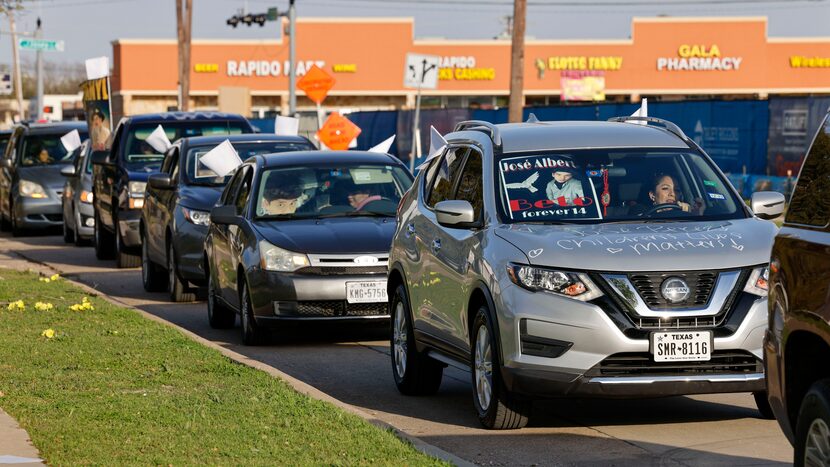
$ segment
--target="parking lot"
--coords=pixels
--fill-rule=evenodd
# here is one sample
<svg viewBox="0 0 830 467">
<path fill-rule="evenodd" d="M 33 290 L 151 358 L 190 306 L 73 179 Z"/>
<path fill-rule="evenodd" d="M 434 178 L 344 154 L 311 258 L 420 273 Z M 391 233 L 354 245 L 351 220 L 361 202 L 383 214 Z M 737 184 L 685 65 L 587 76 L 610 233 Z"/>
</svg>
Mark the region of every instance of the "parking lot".
<svg viewBox="0 0 830 467">
<path fill-rule="evenodd" d="M 113 261 L 97 261 L 91 249 L 65 245 L 59 236 L 41 236 L 14 238 L 5 233 L 0 236 L 0 254 L 21 257 L 47 265 L 65 277 L 86 284 L 115 299 L 158 316 L 226 347 L 272 366 L 303 381 L 344 402 L 351 404 L 406 432 L 473 463 L 488 465 L 774 465 L 791 463 L 792 449 L 775 421 L 760 419 L 751 394 L 732 394 L 641 400 L 560 400 L 537 402 L 530 426 L 516 431 L 490 431 L 481 428 L 470 403 L 471 389 L 469 372 L 448 368 L 438 395 L 430 397 L 404 397 L 396 390 L 391 373 L 386 327 L 367 328 L 311 325 L 282 330 L 266 346 L 242 347 L 239 329 L 215 330 L 209 327 L 204 302 L 177 304 L 168 302 L 166 294 L 144 292 L 139 269 L 116 269 Z"/>
</svg>

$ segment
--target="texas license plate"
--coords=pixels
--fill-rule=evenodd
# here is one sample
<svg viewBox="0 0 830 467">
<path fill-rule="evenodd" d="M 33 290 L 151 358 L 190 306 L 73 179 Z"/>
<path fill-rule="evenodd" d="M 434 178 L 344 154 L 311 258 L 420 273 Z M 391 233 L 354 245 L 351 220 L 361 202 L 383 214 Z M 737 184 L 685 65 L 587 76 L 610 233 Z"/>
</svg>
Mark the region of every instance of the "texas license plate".
<svg viewBox="0 0 830 467">
<path fill-rule="evenodd" d="M 688 361 L 707 361 L 711 359 L 711 355 L 713 340 L 711 331 L 688 331 L 686 332 L 655 332 L 651 334 L 651 349 L 655 362 Z"/>
<path fill-rule="evenodd" d="M 372 281 L 350 282 L 346 282 L 347 303 L 376 303 L 388 301 L 387 290 L 387 282 L 385 281 Z"/>
</svg>

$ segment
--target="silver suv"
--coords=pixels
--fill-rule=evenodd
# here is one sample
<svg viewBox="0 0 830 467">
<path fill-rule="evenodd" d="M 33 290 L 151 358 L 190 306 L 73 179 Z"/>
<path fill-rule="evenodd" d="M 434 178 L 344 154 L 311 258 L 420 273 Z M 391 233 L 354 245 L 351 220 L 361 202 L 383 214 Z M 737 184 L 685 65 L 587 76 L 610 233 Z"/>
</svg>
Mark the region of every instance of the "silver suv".
<svg viewBox="0 0 830 467">
<path fill-rule="evenodd" d="M 776 226 L 767 220 L 781 215 L 785 198 L 779 193 L 763 192 L 753 195 L 751 211 L 705 152 L 673 123 L 653 118 L 623 117 L 606 122 L 537 122 L 497 125 L 476 121 L 460 123 L 447 138 L 446 148 L 424 166 L 398 208 L 398 221 L 389 260 L 392 369 L 399 391 L 410 396 L 437 392 L 446 365 L 471 369 L 475 408 L 484 427 L 499 429 L 520 428 L 527 423 L 533 398 L 571 396 L 640 397 L 729 392 L 754 392 L 762 415 L 771 416 L 765 393 L 761 343 L 767 325 L 766 312 L 768 264 Z"/>
</svg>

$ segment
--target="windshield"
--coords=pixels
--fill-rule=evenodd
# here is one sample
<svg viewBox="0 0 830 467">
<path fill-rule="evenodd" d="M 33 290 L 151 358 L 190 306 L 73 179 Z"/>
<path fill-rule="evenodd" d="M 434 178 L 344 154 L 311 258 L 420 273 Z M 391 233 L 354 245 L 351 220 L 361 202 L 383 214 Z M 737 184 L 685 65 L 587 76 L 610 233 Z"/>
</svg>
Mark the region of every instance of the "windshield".
<svg viewBox="0 0 830 467">
<path fill-rule="evenodd" d="M 214 186 L 222 186 L 226 185 L 231 176 L 219 177 L 201 162 L 201 158 L 217 145 L 193 147 L 187 152 L 186 169 L 187 181 L 191 184 Z M 266 142 L 231 142 L 242 161 L 256 155 L 291 151 L 314 150 L 313 145 L 294 142 L 285 142 L 270 141 Z"/>
<path fill-rule="evenodd" d="M 25 138 L 21 149 L 19 162 L 21 166 L 37 166 L 69 163 L 73 160 L 72 153 L 68 152 L 61 141 L 62 134 L 36 134 L 29 135 Z M 86 132 L 79 132 L 82 140 L 87 137 Z"/>
<path fill-rule="evenodd" d="M 124 160 L 126 168 L 131 171 L 140 170 L 154 171 L 159 169 L 164 156 L 144 140 L 160 125 L 159 123 L 143 123 L 131 125 L 126 137 Z M 223 135 L 249 133 L 250 129 L 245 122 L 237 121 L 174 121 L 162 123 L 161 125 L 169 141 L 173 142 L 183 137 Z"/>
<path fill-rule="evenodd" d="M 362 216 L 395 217 L 398 202 L 412 184 L 412 177 L 407 171 L 397 166 L 383 165 L 344 165 L 325 167 L 298 167 L 271 169 L 263 172 L 259 188 L 256 207 L 256 217 L 278 219 Z"/>
<path fill-rule="evenodd" d="M 560 223 L 596 223 L 626 221 L 692 220 L 721 220 L 745 217 L 740 201 L 728 187 L 728 181 L 719 176 L 710 163 L 699 154 L 662 150 L 588 150 L 582 151 L 537 153 L 518 156 L 508 155 L 498 161 L 499 202 L 504 221 L 508 223 L 525 222 Z"/>
</svg>

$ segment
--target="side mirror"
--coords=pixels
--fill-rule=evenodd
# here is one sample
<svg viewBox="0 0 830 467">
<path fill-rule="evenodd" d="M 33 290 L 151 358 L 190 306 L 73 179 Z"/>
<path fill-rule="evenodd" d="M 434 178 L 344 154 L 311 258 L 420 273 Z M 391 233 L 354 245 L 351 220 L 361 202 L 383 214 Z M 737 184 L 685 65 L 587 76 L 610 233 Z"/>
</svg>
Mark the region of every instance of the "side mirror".
<svg viewBox="0 0 830 467">
<path fill-rule="evenodd" d="M 69 177 L 74 177 L 75 175 L 75 169 L 74 165 L 67 165 L 62 168 L 60 172 L 62 176 Z"/>
<path fill-rule="evenodd" d="M 212 208 L 210 216 L 210 222 L 220 225 L 239 225 L 242 221 L 242 217 L 236 214 L 236 207 L 231 205 L 224 206 L 219 206 Z"/>
<path fill-rule="evenodd" d="M 757 217 L 767 220 L 776 218 L 783 214 L 785 205 L 785 198 L 783 194 L 776 192 L 764 191 L 753 193 L 751 197 L 751 209 Z"/>
<path fill-rule="evenodd" d="M 91 155 L 91 159 L 93 164 L 105 164 L 109 162 L 109 151 L 94 151 Z"/>
<path fill-rule="evenodd" d="M 437 203 L 434 208 L 437 220 L 439 224 L 446 227 L 466 229 L 471 228 L 478 227 L 479 223 L 475 222 L 475 211 L 472 205 L 468 201 L 458 200 L 450 200 Z"/>
<path fill-rule="evenodd" d="M 13 168 L 13 160 L 11 159 L 4 159 L 0 160 L 0 165 L 2 168 L 11 169 Z"/>
<path fill-rule="evenodd" d="M 171 189 L 175 187 L 175 181 L 168 174 L 160 173 L 149 175 L 148 184 L 149 182 L 150 187 L 162 190 L 167 190 Z"/>
</svg>

